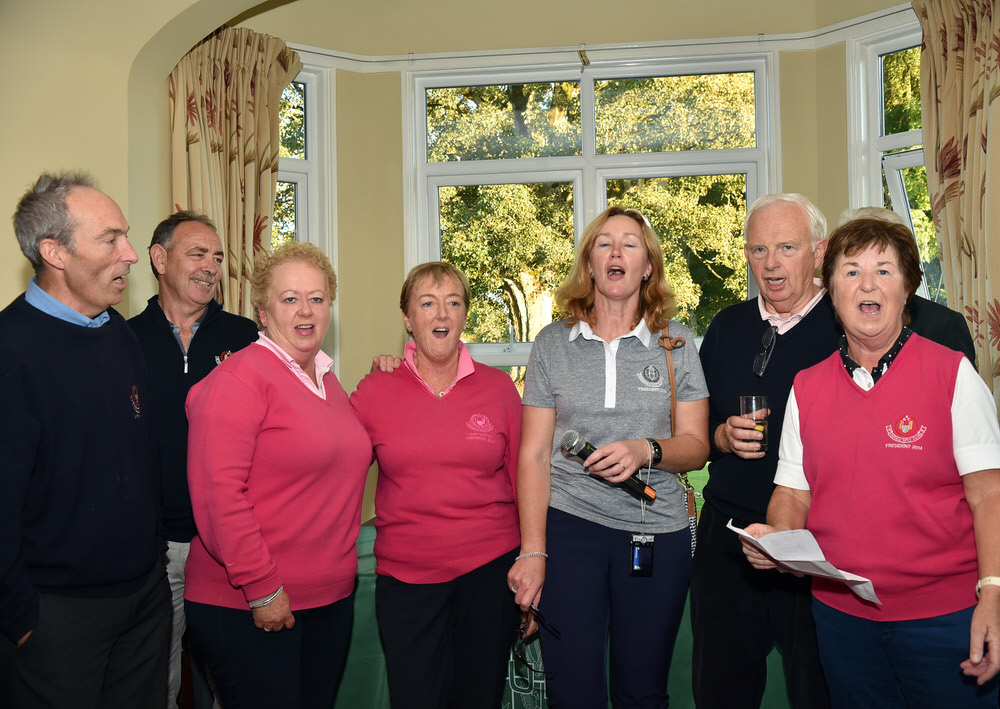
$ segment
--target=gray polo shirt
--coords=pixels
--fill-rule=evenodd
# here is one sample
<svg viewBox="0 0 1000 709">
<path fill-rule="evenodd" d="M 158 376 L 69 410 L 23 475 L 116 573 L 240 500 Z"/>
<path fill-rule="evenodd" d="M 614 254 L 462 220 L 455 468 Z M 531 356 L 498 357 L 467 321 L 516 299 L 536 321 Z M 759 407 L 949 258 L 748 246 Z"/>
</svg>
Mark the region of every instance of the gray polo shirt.
<svg viewBox="0 0 1000 709">
<path fill-rule="evenodd" d="M 593 333 L 585 322 L 567 328 L 563 320 L 546 326 L 535 339 L 527 367 L 523 404 L 557 411 L 551 458 L 551 507 L 613 529 L 638 531 L 640 526 L 640 502 L 623 490 L 586 473 L 579 458 L 564 455 L 559 445 L 565 430 L 577 430 L 595 447 L 619 440 L 651 437 L 663 440 L 671 436 L 669 379 L 664 350 L 657 342 L 658 333 L 651 334 L 643 321 L 630 333 L 607 344 Z M 644 530 L 652 534 L 682 530 L 688 525 L 686 498 L 675 475 L 655 469 L 650 473 L 650 484 L 658 491 L 655 502 L 646 506 Z M 709 397 L 692 331 L 673 320 L 668 329 L 672 337 L 685 337 L 687 344 L 673 352 L 678 401 L 692 401 Z"/>
</svg>

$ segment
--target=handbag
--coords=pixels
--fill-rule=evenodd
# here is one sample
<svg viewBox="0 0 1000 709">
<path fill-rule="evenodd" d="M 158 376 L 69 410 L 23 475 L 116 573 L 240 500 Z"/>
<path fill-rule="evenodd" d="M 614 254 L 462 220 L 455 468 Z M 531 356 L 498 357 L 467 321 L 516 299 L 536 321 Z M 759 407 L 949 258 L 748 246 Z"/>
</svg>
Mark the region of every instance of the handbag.
<svg viewBox="0 0 1000 709">
<path fill-rule="evenodd" d="M 671 351 L 685 345 L 686 341 L 684 337 L 671 338 L 668 332 L 669 325 L 667 325 L 658 339 L 659 344 L 664 347 L 671 393 L 670 413 L 672 431 L 675 430 L 676 414 L 676 390 L 674 369 Z M 677 477 L 686 493 L 686 498 L 689 526 L 691 533 L 691 552 L 694 556 L 696 544 L 696 535 L 698 518 L 695 497 L 695 491 L 689 480 L 687 473 L 678 473 Z"/>
</svg>

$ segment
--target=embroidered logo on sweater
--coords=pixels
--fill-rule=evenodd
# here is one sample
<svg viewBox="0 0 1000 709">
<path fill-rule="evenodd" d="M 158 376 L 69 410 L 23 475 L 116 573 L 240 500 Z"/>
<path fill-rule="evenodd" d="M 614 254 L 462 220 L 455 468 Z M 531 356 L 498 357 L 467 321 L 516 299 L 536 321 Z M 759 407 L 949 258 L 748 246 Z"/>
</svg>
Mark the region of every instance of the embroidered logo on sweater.
<svg viewBox="0 0 1000 709">
<path fill-rule="evenodd" d="M 219 365 L 230 356 L 233 354 L 231 350 L 227 350 L 220 354 L 215 356 L 215 361 L 217 366 Z"/>
<path fill-rule="evenodd" d="M 481 414 L 472 414 L 466 423 L 467 428 L 474 433 L 488 433 L 494 430 L 494 426 L 487 415 Z"/>
<path fill-rule="evenodd" d="M 466 422 L 466 426 L 469 431 L 465 438 L 468 441 L 491 442 L 494 438 L 491 434 L 494 430 L 495 426 L 487 415 L 479 413 L 473 413 Z"/>
<path fill-rule="evenodd" d="M 658 391 L 663 389 L 665 381 L 658 368 L 654 365 L 646 365 L 637 376 L 642 384 L 639 388 L 640 391 Z"/>
<path fill-rule="evenodd" d="M 898 444 L 903 444 L 900 446 L 892 446 L 892 444 L 886 444 L 892 447 L 907 447 L 920 440 L 926 432 L 927 427 L 922 425 L 913 419 L 908 415 L 906 415 L 891 425 L 886 427 L 886 431 L 889 437 Z"/>
<path fill-rule="evenodd" d="M 140 403 L 138 389 L 134 384 L 131 388 L 131 404 L 134 412 L 134 416 L 137 420 L 140 416 Z"/>
</svg>

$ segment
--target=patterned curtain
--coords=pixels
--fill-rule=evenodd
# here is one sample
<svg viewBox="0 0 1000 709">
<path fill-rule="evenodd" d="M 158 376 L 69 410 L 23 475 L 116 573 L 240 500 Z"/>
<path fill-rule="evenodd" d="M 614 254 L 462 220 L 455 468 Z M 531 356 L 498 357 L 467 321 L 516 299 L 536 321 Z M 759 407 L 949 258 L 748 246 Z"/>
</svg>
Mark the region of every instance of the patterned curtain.
<svg viewBox="0 0 1000 709">
<path fill-rule="evenodd" d="M 187 54 L 174 69 L 170 77 L 172 192 L 174 207 L 203 213 L 215 221 L 226 250 L 226 264 L 218 296 L 229 311 L 252 318 L 249 281 L 255 253 L 269 243 L 278 168 L 279 100 L 284 89 L 303 66 L 297 54 L 281 40 L 242 28 L 221 28 Z"/>
<path fill-rule="evenodd" d="M 980 374 L 996 395 L 1000 394 L 1000 293 L 992 281 L 1000 278 L 1000 18 L 996 13 L 996 0 L 911 0 L 922 27 L 921 78 L 923 136 L 930 195 L 949 304 L 968 318 L 975 343 Z"/>
</svg>

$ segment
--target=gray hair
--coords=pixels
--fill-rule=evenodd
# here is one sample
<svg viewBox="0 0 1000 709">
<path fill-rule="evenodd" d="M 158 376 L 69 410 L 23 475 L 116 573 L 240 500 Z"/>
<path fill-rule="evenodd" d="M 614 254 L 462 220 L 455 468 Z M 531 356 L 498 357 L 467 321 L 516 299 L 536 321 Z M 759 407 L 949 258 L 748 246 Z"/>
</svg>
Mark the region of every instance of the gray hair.
<svg viewBox="0 0 1000 709">
<path fill-rule="evenodd" d="M 159 223 L 154 230 L 150 245 L 150 249 L 155 245 L 160 245 L 169 252 L 172 243 L 175 229 L 183 223 L 194 222 L 202 224 L 208 227 L 218 235 L 218 231 L 213 221 L 206 216 L 189 210 L 179 210 Z M 160 277 L 150 258 L 150 265 L 155 276 Z"/>
<path fill-rule="evenodd" d="M 754 201 L 747 210 L 744 225 L 744 234 L 746 235 L 748 226 L 752 218 L 757 212 L 777 204 L 788 203 L 799 206 L 805 213 L 809 221 L 811 241 L 813 248 L 826 236 L 827 222 L 825 217 L 818 207 L 807 198 L 797 193 L 776 193 L 763 196 Z"/>
<path fill-rule="evenodd" d="M 903 218 L 893 210 L 881 207 L 868 206 L 852 209 L 843 210 L 839 218 L 838 227 L 850 221 L 863 218 L 870 219 L 877 219 L 885 222 L 907 226 Z"/>
<path fill-rule="evenodd" d="M 37 275 L 41 268 L 40 243 L 45 239 L 52 239 L 68 249 L 72 249 L 77 225 L 70 214 L 66 199 L 71 189 L 78 187 L 96 188 L 96 183 L 88 174 L 80 172 L 68 172 L 59 174 L 43 173 L 20 200 L 13 216 L 14 229 L 22 252 L 32 265 Z"/>
</svg>

